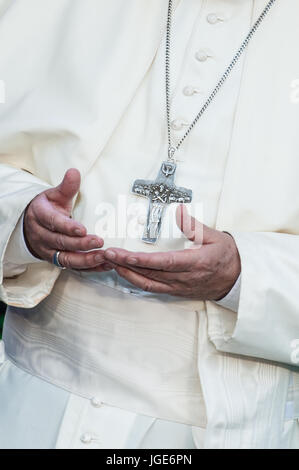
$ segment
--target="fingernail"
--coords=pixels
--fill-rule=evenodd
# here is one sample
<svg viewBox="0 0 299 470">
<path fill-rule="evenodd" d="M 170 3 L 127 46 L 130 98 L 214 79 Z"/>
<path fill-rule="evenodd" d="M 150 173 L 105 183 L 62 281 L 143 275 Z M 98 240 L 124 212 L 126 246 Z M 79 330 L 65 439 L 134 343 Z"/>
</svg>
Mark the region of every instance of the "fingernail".
<svg viewBox="0 0 299 470">
<path fill-rule="evenodd" d="M 116 253 L 114 251 L 110 250 L 107 250 L 105 254 L 107 258 L 112 260 L 116 258 Z"/>
<path fill-rule="evenodd" d="M 81 229 L 76 229 L 74 233 L 75 233 L 75 235 L 79 236 L 83 236 L 83 233 Z"/>
<path fill-rule="evenodd" d="M 98 255 L 96 256 L 95 257 L 95 261 L 98 262 L 103 262 L 103 257 L 99 255 Z"/>
<path fill-rule="evenodd" d="M 89 246 L 91 248 L 101 248 L 102 246 L 102 245 L 98 240 L 94 239 L 90 241 Z"/>
<path fill-rule="evenodd" d="M 136 258 L 128 258 L 127 263 L 129 264 L 136 265 L 138 261 Z"/>
</svg>

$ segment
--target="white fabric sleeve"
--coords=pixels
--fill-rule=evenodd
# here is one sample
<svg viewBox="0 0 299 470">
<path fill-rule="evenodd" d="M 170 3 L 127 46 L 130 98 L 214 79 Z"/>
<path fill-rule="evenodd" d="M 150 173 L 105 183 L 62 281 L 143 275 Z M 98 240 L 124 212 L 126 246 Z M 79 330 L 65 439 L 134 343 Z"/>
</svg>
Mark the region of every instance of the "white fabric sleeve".
<svg viewBox="0 0 299 470">
<path fill-rule="evenodd" d="M 236 313 L 238 312 L 240 296 L 241 284 L 241 273 L 230 291 L 229 292 L 225 297 L 218 301 L 215 301 L 215 303 L 227 309 L 229 309 L 235 312 Z"/>
<path fill-rule="evenodd" d="M 4 252 L 3 269 L 4 277 L 9 277 L 14 276 L 20 274 L 24 271 L 24 266 L 33 263 L 42 262 L 42 260 L 34 256 L 31 253 L 28 248 L 24 236 L 23 224 L 24 220 L 24 212 L 18 222 L 15 229 L 12 234 L 9 240 L 5 253 Z"/>
<path fill-rule="evenodd" d="M 1 200 L 0 209 L 0 300 L 9 305 L 26 308 L 31 308 L 36 305 L 51 292 L 60 270 L 53 265 L 45 261 L 33 262 L 31 255 L 29 261 L 28 254 L 21 249 L 24 248 L 21 227 L 21 220 L 23 212 L 31 200 L 40 193 L 51 187 L 50 185 L 28 172 L 14 167 L 7 164 L 0 164 L 0 196 Z M 19 245 L 18 250 L 22 250 L 22 257 L 18 260 L 23 263 L 15 268 L 16 257 L 13 253 L 13 249 L 15 242 Z"/>
<path fill-rule="evenodd" d="M 293 350 L 299 339 L 299 301 L 298 297 L 299 275 L 299 236 L 281 233 L 244 232 L 232 233 L 239 251 L 241 261 L 242 281 L 240 291 L 240 301 L 237 315 L 232 311 L 212 302 L 207 302 L 208 328 L 209 337 L 219 351 L 241 355 L 255 357 L 297 366 L 299 361 L 294 362 L 294 357 L 297 357 Z"/>
</svg>

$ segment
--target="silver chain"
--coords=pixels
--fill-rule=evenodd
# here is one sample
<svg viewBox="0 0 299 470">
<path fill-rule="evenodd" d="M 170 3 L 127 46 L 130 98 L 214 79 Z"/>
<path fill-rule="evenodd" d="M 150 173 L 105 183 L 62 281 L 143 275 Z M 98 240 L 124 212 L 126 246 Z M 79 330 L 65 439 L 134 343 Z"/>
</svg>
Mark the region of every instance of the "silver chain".
<svg viewBox="0 0 299 470">
<path fill-rule="evenodd" d="M 176 146 L 173 146 L 171 140 L 170 106 L 170 56 L 171 34 L 172 14 L 173 0 L 169 0 L 167 21 L 166 40 L 166 57 L 165 68 L 166 90 L 166 112 L 167 118 L 168 140 L 168 159 L 173 161 L 175 152 L 180 148 L 182 144 L 193 128 L 209 106 L 224 84 L 240 58 L 244 52 L 253 36 L 266 16 L 276 0 L 270 0 L 250 30 L 239 49 L 236 53 L 217 84 L 200 110 Z"/>
</svg>

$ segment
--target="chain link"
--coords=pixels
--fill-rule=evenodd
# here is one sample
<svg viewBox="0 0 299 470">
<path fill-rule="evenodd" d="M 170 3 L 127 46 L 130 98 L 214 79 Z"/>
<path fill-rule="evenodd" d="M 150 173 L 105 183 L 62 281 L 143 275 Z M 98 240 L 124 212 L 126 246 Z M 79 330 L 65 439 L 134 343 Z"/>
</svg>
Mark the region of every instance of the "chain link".
<svg viewBox="0 0 299 470">
<path fill-rule="evenodd" d="M 176 146 L 173 146 L 171 140 L 170 106 L 170 58 L 171 34 L 173 0 L 169 0 L 168 9 L 166 35 L 166 51 L 165 71 L 166 93 L 166 109 L 168 138 L 168 159 L 173 161 L 175 152 L 179 149 L 184 141 L 220 90 L 228 78 L 235 66 L 247 47 L 250 41 L 276 0 L 270 0 L 252 27 L 227 68 L 204 104 Z"/>
</svg>

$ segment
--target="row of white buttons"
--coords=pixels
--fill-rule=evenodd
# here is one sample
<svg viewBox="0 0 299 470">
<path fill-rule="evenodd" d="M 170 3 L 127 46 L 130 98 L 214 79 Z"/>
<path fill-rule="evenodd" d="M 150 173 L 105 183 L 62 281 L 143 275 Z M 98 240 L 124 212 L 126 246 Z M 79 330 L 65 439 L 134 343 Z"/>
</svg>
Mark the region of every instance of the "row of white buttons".
<svg viewBox="0 0 299 470">
<path fill-rule="evenodd" d="M 178 131 L 185 127 L 189 127 L 189 123 L 183 119 L 179 118 L 175 119 L 171 122 L 171 126 L 173 130 Z M 213 25 L 226 19 L 224 15 L 215 13 L 209 13 L 206 18 L 209 23 Z M 198 61 L 203 62 L 207 61 L 207 59 L 213 56 L 206 50 L 201 49 L 195 53 L 195 57 Z M 190 85 L 184 86 L 183 93 L 184 95 L 189 97 L 195 94 L 200 93 L 200 90 L 196 87 Z"/>
<path fill-rule="evenodd" d="M 183 94 L 186 96 L 193 96 L 193 95 L 201 92 L 199 88 L 189 85 L 188 85 L 183 88 Z M 203 50 L 200 50 L 196 52 L 195 57 L 198 61 L 203 62 L 207 60 L 208 58 L 212 57 L 207 51 Z"/>
<path fill-rule="evenodd" d="M 95 441 L 99 442 L 97 436 L 87 432 L 85 432 L 81 435 L 80 440 L 83 444 L 89 444 Z M 103 402 L 97 397 L 92 397 L 90 401 L 91 405 L 95 408 L 100 408 L 103 404 Z"/>
</svg>

